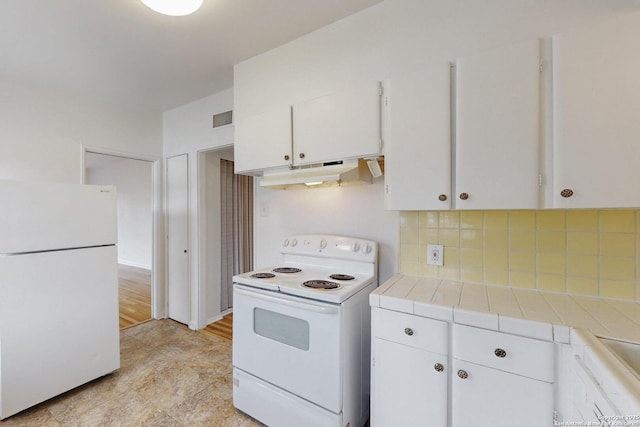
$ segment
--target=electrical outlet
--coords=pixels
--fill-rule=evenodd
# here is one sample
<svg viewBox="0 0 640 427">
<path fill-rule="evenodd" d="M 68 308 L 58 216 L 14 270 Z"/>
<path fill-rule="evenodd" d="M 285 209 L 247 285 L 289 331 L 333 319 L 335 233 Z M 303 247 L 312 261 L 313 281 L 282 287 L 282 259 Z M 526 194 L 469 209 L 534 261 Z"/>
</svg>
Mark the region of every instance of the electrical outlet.
<svg viewBox="0 0 640 427">
<path fill-rule="evenodd" d="M 443 245 L 427 245 L 427 264 L 430 265 L 443 266 Z"/>
</svg>

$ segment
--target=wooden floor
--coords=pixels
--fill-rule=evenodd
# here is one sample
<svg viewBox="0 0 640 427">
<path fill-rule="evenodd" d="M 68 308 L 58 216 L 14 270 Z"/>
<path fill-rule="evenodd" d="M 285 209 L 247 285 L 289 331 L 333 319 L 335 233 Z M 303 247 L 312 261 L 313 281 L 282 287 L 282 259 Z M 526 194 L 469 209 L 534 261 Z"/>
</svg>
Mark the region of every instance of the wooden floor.
<svg viewBox="0 0 640 427">
<path fill-rule="evenodd" d="M 220 320 L 209 325 L 205 328 L 201 330 L 201 332 L 220 337 L 226 339 L 230 341 L 232 340 L 232 328 L 233 314 L 229 313 Z"/>
<path fill-rule="evenodd" d="M 151 271 L 139 268 L 123 265 L 119 265 L 119 325 L 121 330 L 143 322 L 151 320 Z"/>
<path fill-rule="evenodd" d="M 132 326 L 151 320 L 151 271 L 129 266 L 119 265 L 119 324 L 121 330 L 126 329 Z M 232 313 L 229 313 L 220 320 L 207 326 L 201 332 L 219 337 L 231 341 L 232 339 Z"/>
</svg>

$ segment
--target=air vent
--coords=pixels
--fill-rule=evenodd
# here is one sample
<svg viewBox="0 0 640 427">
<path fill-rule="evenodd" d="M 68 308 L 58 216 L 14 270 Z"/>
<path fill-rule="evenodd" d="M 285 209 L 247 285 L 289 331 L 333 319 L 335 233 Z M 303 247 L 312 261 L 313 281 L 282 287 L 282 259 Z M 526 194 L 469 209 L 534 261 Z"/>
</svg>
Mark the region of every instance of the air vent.
<svg viewBox="0 0 640 427">
<path fill-rule="evenodd" d="M 218 127 L 227 125 L 232 123 L 232 110 L 231 110 L 221 113 L 220 113 L 213 115 L 213 128 L 217 128 Z"/>
</svg>

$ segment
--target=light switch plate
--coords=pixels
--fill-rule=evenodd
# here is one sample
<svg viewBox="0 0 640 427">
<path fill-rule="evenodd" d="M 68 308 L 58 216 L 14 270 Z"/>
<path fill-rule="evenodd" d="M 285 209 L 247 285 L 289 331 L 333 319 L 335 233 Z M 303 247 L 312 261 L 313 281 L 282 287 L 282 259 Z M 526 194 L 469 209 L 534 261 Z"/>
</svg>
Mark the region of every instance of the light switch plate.
<svg viewBox="0 0 640 427">
<path fill-rule="evenodd" d="M 443 245 L 427 245 L 427 265 L 443 266 Z"/>
</svg>

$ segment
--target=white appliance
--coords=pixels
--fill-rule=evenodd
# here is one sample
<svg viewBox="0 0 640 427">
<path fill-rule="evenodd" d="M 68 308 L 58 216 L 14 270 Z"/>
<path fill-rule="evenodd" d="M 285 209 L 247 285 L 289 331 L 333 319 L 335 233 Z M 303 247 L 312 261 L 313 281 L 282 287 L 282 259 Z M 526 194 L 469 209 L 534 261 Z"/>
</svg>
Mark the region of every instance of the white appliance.
<svg viewBox="0 0 640 427">
<path fill-rule="evenodd" d="M 370 345 L 370 311 L 368 307 L 368 294 L 377 287 L 377 242 L 342 236 L 298 235 L 285 239 L 280 249 L 284 259 L 281 265 L 234 276 L 233 357 L 233 399 L 235 407 L 269 426 L 309 426 L 354 427 L 364 425 L 369 415 Z"/>
<path fill-rule="evenodd" d="M 0 180 L 0 311 L 0 420 L 36 404 L 118 369 L 120 365 L 116 232 L 116 192 L 114 187 L 47 183 L 32 183 Z"/>
</svg>

